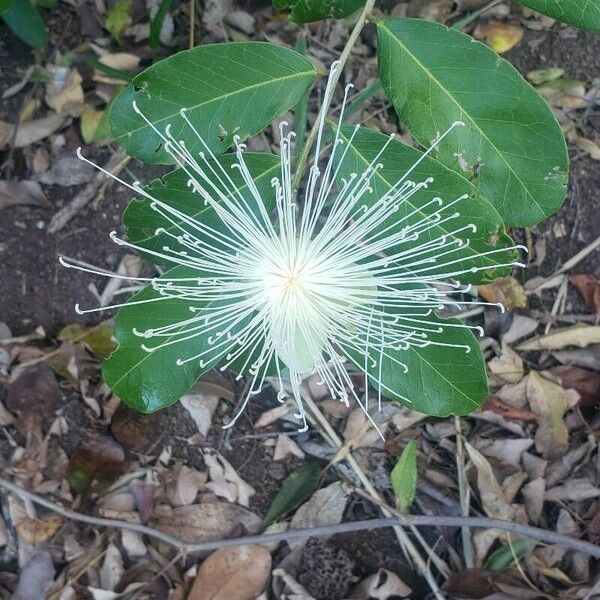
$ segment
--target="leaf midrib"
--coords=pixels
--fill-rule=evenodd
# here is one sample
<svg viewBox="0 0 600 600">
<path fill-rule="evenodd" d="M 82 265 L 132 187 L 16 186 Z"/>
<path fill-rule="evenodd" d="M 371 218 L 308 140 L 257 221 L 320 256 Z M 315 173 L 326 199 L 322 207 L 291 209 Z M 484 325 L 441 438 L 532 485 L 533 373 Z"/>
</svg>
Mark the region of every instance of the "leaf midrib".
<svg viewBox="0 0 600 600">
<path fill-rule="evenodd" d="M 469 122 L 498 154 L 524 190 L 526 194 L 540 211 L 542 215 L 547 215 L 540 204 L 531 193 L 525 183 L 515 171 L 511 164 L 502 153 L 473 119 L 470 114 L 462 105 L 442 84 L 433 74 L 400 40 L 390 29 L 385 26 L 384 22 L 380 22 L 378 26 L 388 32 L 389 35 L 406 53 L 431 79 L 438 87 L 460 110 L 467 118 Z"/>
<path fill-rule="evenodd" d="M 467 188 L 477 190 L 469 181 L 465 179 L 458 173 L 450 169 L 445 165 L 436 161 L 437 160 L 429 156 L 429 159 L 434 161 L 442 168 L 448 171 L 453 175 L 464 179 Z M 351 148 L 355 155 L 366 165 L 370 164 L 370 162 L 353 144 Z M 428 215 L 420 207 L 416 206 L 408 200 L 406 200 L 407 205 L 416 211 L 420 215 L 424 217 Z M 374 175 L 386 185 L 392 187 L 392 184 L 385 178 L 379 169 Z M 499 262 L 494 262 L 490 257 L 481 257 L 485 263 L 490 265 L 492 267 L 497 267 Z M 342 133 L 344 132 L 340 130 L 340 134 L 348 143 L 349 139 Z M 476 256 L 478 252 L 470 252 L 471 256 Z M 501 219 L 498 214 L 498 223 L 501 223 Z M 447 234 L 444 228 L 437 226 L 443 231 Z M 454 234 L 451 238 L 458 239 Z M 494 207 L 490 204 L 489 206 L 495 211 Z M 472 249 L 469 245 L 468 249 L 471 251 Z M 464 260 L 468 260 L 466 256 Z"/>
<path fill-rule="evenodd" d="M 190 112 L 209 105 L 218 101 L 220 102 L 227 98 L 269 85 L 269 84 L 292 79 L 309 75 L 317 75 L 316 71 L 313 69 L 287 76 L 283 76 L 247 86 L 238 90 L 232 91 L 211 99 L 185 108 Z M 150 127 L 146 122 L 145 125 L 129 130 L 115 139 L 120 140 L 126 138 L 128 139 L 135 134 Z M 174 112 L 152 122 L 156 125 L 172 118 L 178 114 L 181 106 Z"/>
</svg>

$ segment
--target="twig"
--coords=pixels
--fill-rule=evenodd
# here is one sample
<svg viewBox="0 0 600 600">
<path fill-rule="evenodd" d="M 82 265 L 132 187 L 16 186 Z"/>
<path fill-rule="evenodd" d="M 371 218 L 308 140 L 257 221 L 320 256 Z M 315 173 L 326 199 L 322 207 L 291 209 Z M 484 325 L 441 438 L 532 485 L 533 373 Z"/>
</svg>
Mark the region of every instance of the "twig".
<svg viewBox="0 0 600 600">
<path fill-rule="evenodd" d="M 457 473 L 461 512 L 464 517 L 469 516 L 470 510 L 470 491 L 467 480 L 465 468 L 464 448 L 461 427 L 460 417 L 456 416 L 454 422 L 456 433 L 456 455 Z M 470 530 L 467 526 L 461 527 L 461 534 L 465 564 L 466 568 L 471 568 L 475 566 L 473 547 Z"/>
<path fill-rule="evenodd" d="M 364 6 L 356 24 L 353 29 L 339 59 L 340 64 L 338 70 L 333 75 L 331 81 L 331 89 L 334 89 L 338 82 L 345 65 L 349 57 L 353 47 L 365 24 L 368 16 L 372 10 L 376 0 L 367 0 Z M 331 100 L 331 97 L 328 101 L 323 103 L 318 114 L 314 124 L 303 147 L 299 157 L 295 173 L 292 182 L 292 188 L 295 192 L 298 187 L 306 165 L 310 152 L 318 131 L 321 116 L 327 114 Z"/>
<path fill-rule="evenodd" d="M 48 227 L 48 232 L 53 234 L 59 231 L 84 207 L 94 198 L 101 185 L 108 179 L 107 175 L 100 171 L 98 171 L 87 185 L 75 196 L 71 202 L 56 213 L 53 217 Z M 104 168 L 108 171 L 114 174 L 118 173 L 127 163 L 130 159 L 121 151 L 116 151 L 107 162 Z"/>
<path fill-rule="evenodd" d="M 136 532 L 161 541 L 186 553 L 214 550 L 225 547 L 255 544 L 266 544 L 364 530 L 398 526 L 458 527 L 467 526 L 474 528 L 498 529 L 549 544 L 555 544 L 570 550 L 578 551 L 590 556 L 600 559 L 600 546 L 553 532 L 518 523 L 483 517 L 405 515 L 343 523 L 335 525 L 292 530 L 280 533 L 255 535 L 232 539 L 224 539 L 194 544 L 188 544 L 177 538 L 150 527 L 118 520 L 90 516 L 68 509 L 7 480 L 0 478 L 0 487 L 69 519 L 102 527 L 109 527 Z"/>
<path fill-rule="evenodd" d="M 562 280 L 559 276 L 565 273 L 581 261 L 600 246 L 600 235 L 597 238 L 568 260 L 554 273 L 548 277 L 544 278 L 534 289 L 526 290 L 526 294 L 532 294 L 545 289 L 546 285 L 554 287 L 560 284 Z M 557 283 L 553 283 L 554 278 L 558 280 Z"/>
<path fill-rule="evenodd" d="M 194 47 L 195 41 L 195 0 L 190 0 L 190 16 L 189 39 L 189 47 L 190 49 Z"/>
<path fill-rule="evenodd" d="M 487 11 L 502 2 L 504 0 L 492 0 L 492 1 L 480 9 L 473 12 L 467 15 L 453 24 L 451 28 L 458 29 L 462 29 L 467 26 Z"/>
</svg>

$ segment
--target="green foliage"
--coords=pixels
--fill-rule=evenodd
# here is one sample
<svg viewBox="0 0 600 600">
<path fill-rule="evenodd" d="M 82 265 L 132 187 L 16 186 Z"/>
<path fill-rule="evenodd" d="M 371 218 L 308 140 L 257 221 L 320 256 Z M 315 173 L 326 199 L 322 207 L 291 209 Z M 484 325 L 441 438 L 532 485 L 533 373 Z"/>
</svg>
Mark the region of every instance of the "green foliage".
<svg viewBox="0 0 600 600">
<path fill-rule="evenodd" d="M 284 481 L 281 488 L 273 500 L 271 505 L 264 519 L 264 525 L 267 526 L 277 521 L 294 510 L 309 498 L 318 489 L 321 470 L 317 462 L 306 462 L 289 474 Z"/>
<path fill-rule="evenodd" d="M 365 0 L 272 0 L 275 7 L 280 9 L 291 8 L 290 20 L 299 23 L 307 23 L 332 18 L 340 19 L 353 13 L 365 4 Z"/>
<path fill-rule="evenodd" d="M 425 147 L 454 121 L 463 121 L 466 126 L 454 130 L 441 144 L 436 157 L 449 167 L 470 177 L 484 195 L 496 208 L 508 224 L 522 226 L 530 225 L 557 211 L 566 194 L 568 161 L 565 142 L 559 125 L 547 104 L 510 64 L 485 45 L 457 31 L 432 22 L 413 19 L 390 19 L 378 23 L 378 60 L 383 87 L 400 117 L 415 138 Z"/>
<path fill-rule="evenodd" d="M 46 28 L 42 18 L 32 4 L 30 0 L 3 0 L 0 4 L 0 15 L 14 34 L 25 43 L 36 49 L 40 49 L 46 46 L 48 39 Z"/>
<path fill-rule="evenodd" d="M 129 154 L 146 162 L 167 165 L 173 161 L 164 149 L 161 137 L 133 110 L 132 102 L 136 102 L 147 118 L 162 130 L 170 123 L 174 132 L 185 140 L 190 152 L 195 153 L 203 149 L 199 141 L 182 119 L 179 111 L 185 107 L 190 118 L 213 152 L 220 153 L 230 146 L 234 135 L 244 138 L 259 132 L 274 119 L 297 104 L 317 76 L 311 63 L 294 51 L 269 43 L 254 42 L 204 45 L 174 55 L 153 65 L 134 78 L 133 84 L 124 89 L 112 103 L 110 116 L 113 134 Z"/>
<path fill-rule="evenodd" d="M 430 239 L 435 239 L 442 235 L 447 235 L 449 241 L 458 237 L 451 232 L 469 224 L 477 225 L 477 235 L 468 247 L 457 250 L 449 256 L 458 261 L 457 268 L 484 267 L 491 270 L 464 274 L 460 280 L 466 283 L 485 283 L 490 279 L 510 274 L 510 268 L 496 266 L 512 262 L 515 258 L 514 253 L 504 252 L 481 258 L 473 258 L 476 254 L 512 245 L 512 239 L 506 234 L 501 216 L 494 208 L 463 175 L 452 170 L 431 157 L 422 158 L 421 152 L 398 141 L 392 141 L 380 157 L 381 168 L 372 179 L 372 191 L 365 196 L 364 203 L 370 205 L 386 195 L 392 187 L 417 161 L 422 160 L 410 174 L 413 181 L 423 181 L 430 177 L 434 180 L 428 187 L 405 202 L 396 213 L 381 225 L 382 229 L 393 221 L 404 217 L 415 209 L 420 209 L 423 218 L 438 207 L 422 207 L 434 198 L 454 199 L 468 193 L 469 199 L 446 211 L 448 215 L 460 210 L 460 217 L 431 229 L 429 233 Z M 338 172 L 338 181 L 354 172 L 362 172 L 374 159 L 387 141 L 387 136 L 361 126 Z M 343 126 L 339 137 L 348 143 L 354 126 Z M 403 248 L 409 246 L 411 241 L 405 241 Z M 393 254 L 394 249 L 388 251 Z"/>
<path fill-rule="evenodd" d="M 431 345 L 423 347 L 411 346 L 406 350 L 391 348 L 387 349 L 379 364 L 375 366 L 353 348 L 343 346 L 346 353 L 359 368 L 363 369 L 366 363 L 370 384 L 381 390 L 383 396 L 397 401 L 414 410 L 431 415 L 443 417 L 454 415 L 468 414 L 479 407 L 488 395 L 488 387 L 483 356 L 478 342 L 473 333 L 463 328 L 447 328 L 436 340 L 443 344 L 465 346 L 457 347 Z M 457 319 L 441 319 L 433 315 L 427 318 L 427 322 L 432 325 L 460 324 Z M 406 315 L 410 312 L 405 309 L 402 314 Z M 381 386 L 375 381 L 380 378 Z M 364 347 L 367 340 L 361 340 Z"/>
<path fill-rule="evenodd" d="M 208 341 L 200 336 L 150 352 L 143 349 L 144 338 L 134 334 L 134 330 L 141 331 L 190 318 L 190 300 L 171 299 L 149 304 L 139 304 L 139 301 L 160 297 L 150 285 L 131 298 L 119 312 L 115 321 L 114 335 L 120 345 L 104 364 L 103 370 L 106 381 L 123 402 L 142 412 L 152 412 L 173 404 L 189 389 L 200 375 L 214 366 L 216 360 L 202 369 L 196 360 L 177 366 L 177 359 L 195 355 L 208 345 Z M 188 177 L 183 171 L 175 171 L 149 185 L 146 189 L 159 199 L 189 216 L 198 219 L 227 235 L 228 231 L 217 216 L 213 208 L 204 206 L 186 184 Z M 155 230 L 160 227 L 172 232 L 176 226 L 151 210 L 147 199 L 132 201 L 126 210 L 124 220 L 130 239 L 148 251 L 148 257 L 155 262 L 163 262 L 151 253 L 160 251 L 168 239 L 163 235 L 155 235 Z M 279 162 L 274 155 L 249 153 L 246 157 L 249 170 L 253 175 L 268 208 L 273 209 L 275 200 L 270 181 Z M 248 195 L 248 189 L 242 184 L 240 172 L 230 169 L 234 155 L 225 155 L 219 159 L 230 174 L 242 194 Z M 164 277 L 199 277 L 199 271 L 176 266 L 166 273 Z"/>
<path fill-rule="evenodd" d="M 108 11 L 105 22 L 105 27 L 118 42 L 126 29 L 131 26 L 133 13 L 133 4 L 132 0 L 116 0 L 114 4 Z"/>
<path fill-rule="evenodd" d="M 414 500 L 416 491 L 417 475 L 416 444 L 414 440 L 410 440 L 403 450 L 399 458 L 390 475 L 391 483 L 395 498 L 397 508 L 402 512 L 407 512 Z"/>
<path fill-rule="evenodd" d="M 536 542 L 528 538 L 524 538 L 516 541 L 510 545 L 502 546 L 493 552 L 485 561 L 484 568 L 493 571 L 502 571 L 506 569 L 512 564 L 514 560 L 519 558 L 525 554 L 536 546 Z"/>
<path fill-rule="evenodd" d="M 573 25 L 582 29 L 598 32 L 600 32 L 600 0 L 515 0 L 515 2 L 549 16 L 557 20 Z"/>
</svg>

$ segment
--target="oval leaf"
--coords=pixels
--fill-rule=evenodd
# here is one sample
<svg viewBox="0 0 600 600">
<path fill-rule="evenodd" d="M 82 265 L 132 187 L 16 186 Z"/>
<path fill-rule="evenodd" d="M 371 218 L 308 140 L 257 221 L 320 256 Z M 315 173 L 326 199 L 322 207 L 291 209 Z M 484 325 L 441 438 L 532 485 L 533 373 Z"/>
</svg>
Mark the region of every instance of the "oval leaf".
<svg viewBox="0 0 600 600">
<path fill-rule="evenodd" d="M 181 108 L 186 108 L 188 117 L 213 152 L 220 153 L 230 146 L 235 134 L 243 139 L 260 131 L 275 118 L 297 104 L 316 77 L 316 71 L 310 62 L 292 50 L 269 43 L 253 42 L 203 45 L 174 55 L 153 65 L 140 74 L 113 101 L 109 116 L 114 137 L 123 145 L 127 153 L 149 163 L 171 164 L 173 160 L 164 149 L 164 141 L 133 108 L 134 100 L 147 119 L 163 134 L 167 125 L 171 125 L 173 135 L 185 141 L 191 153 L 196 154 L 204 148 L 197 136 L 191 131 L 180 114 Z"/>
<path fill-rule="evenodd" d="M 390 19 L 378 23 L 378 60 L 383 87 L 400 117 L 418 141 L 426 146 L 454 121 L 462 121 L 467 126 L 457 128 L 447 136 L 438 148 L 437 158 L 453 169 L 470 177 L 510 225 L 526 226 L 539 221 L 556 211 L 566 195 L 568 161 L 565 142 L 558 123 L 547 104 L 510 64 L 484 45 L 457 31 L 432 22 L 415 19 Z"/>
<path fill-rule="evenodd" d="M 278 9 L 291 8 L 290 19 L 297 23 L 307 23 L 332 18 L 340 19 L 349 15 L 356 11 L 365 4 L 365 0 L 274 0 L 274 4 Z"/>
<path fill-rule="evenodd" d="M 105 361 L 103 369 L 107 383 L 126 404 L 142 412 L 152 412 L 175 403 L 194 383 L 199 376 L 217 362 L 220 356 L 215 355 L 208 366 L 201 367 L 198 359 L 178 366 L 177 359 L 192 357 L 211 345 L 206 336 L 197 335 L 149 353 L 141 347 L 145 340 L 134 332 L 177 323 L 202 314 L 196 304 L 194 313 L 190 313 L 190 300 L 171 298 L 165 299 L 150 285 L 130 299 L 127 305 L 120 309 L 116 319 L 114 335 L 119 343 L 117 350 Z M 131 241 L 147 251 L 147 256 L 154 262 L 169 263 L 155 255 L 172 242 L 166 233 L 155 234 L 158 227 L 175 236 L 191 227 L 175 219 L 169 220 L 151 208 L 149 198 L 131 201 L 123 217 Z M 228 234 L 227 228 L 218 217 L 214 209 L 205 205 L 201 197 L 187 186 L 188 175 L 181 170 L 172 172 L 145 188 L 153 197 L 177 209 L 183 214 L 211 227 L 220 233 Z M 280 164 L 278 157 L 270 154 L 246 153 L 245 160 L 268 211 L 275 205 L 275 195 L 269 181 Z M 216 159 L 228 171 L 236 190 L 250 201 L 252 196 L 238 170 L 230 168 L 236 161 L 235 155 L 227 154 Z M 206 275 L 197 269 L 174 267 L 162 277 L 200 277 Z M 158 299 L 150 303 L 138 304 L 140 300 Z M 202 234 L 192 229 L 196 238 Z"/>
<path fill-rule="evenodd" d="M 365 359 L 364 353 L 359 353 L 354 349 L 343 346 L 344 353 L 362 370 L 367 365 L 370 383 L 381 390 L 383 396 L 400 402 L 413 410 L 430 415 L 443 417 L 470 413 L 481 405 L 488 395 L 488 387 L 484 359 L 478 342 L 473 333 L 465 328 L 451 326 L 461 324 L 455 319 L 441 319 L 432 315 L 426 319 L 430 326 L 445 326 L 443 333 L 438 336 L 430 335 L 433 343 L 424 347 L 411 346 L 405 350 L 390 347 L 377 356 L 377 365 Z M 361 340 L 363 346 L 368 347 L 368 340 Z"/>
<path fill-rule="evenodd" d="M 291 512 L 302 504 L 306 500 L 318 489 L 321 469 L 317 462 L 308 462 L 303 464 L 288 475 L 284 481 L 281 488 L 275 497 L 265 516 L 264 521 L 265 526 L 273 523 Z"/>
<path fill-rule="evenodd" d="M 399 210 L 383 223 L 382 228 L 388 227 L 392 221 L 402 219 L 413 213 L 411 222 L 428 215 L 439 206 L 427 206 L 433 198 L 438 197 L 446 204 L 466 194 L 468 198 L 448 208 L 441 217 L 460 211 L 460 216 L 431 229 L 429 233 L 432 240 L 446 234 L 448 242 L 457 237 L 451 233 L 473 223 L 477 229 L 476 236 L 471 236 L 471 243 L 448 256 L 448 260 L 454 259 L 459 260 L 455 269 L 476 267 L 482 269 L 474 273 L 466 273 L 459 278 L 464 283 L 479 283 L 510 273 L 510 267 L 498 267 L 498 265 L 513 263 L 515 257 L 512 251 L 500 252 L 479 258 L 475 257 L 479 253 L 497 250 L 512 245 L 512 240 L 505 232 L 501 216 L 479 193 L 477 189 L 465 178 L 431 157 L 424 157 L 420 151 L 398 141 L 392 141 L 378 158 L 381 168 L 374 175 L 371 184 L 372 191 L 365 196 L 364 203 L 370 205 L 386 195 L 390 190 L 407 172 L 411 171 L 409 179 L 417 183 L 432 178 L 432 182 L 401 205 Z M 361 127 L 355 134 L 338 171 L 338 185 L 355 173 L 360 173 L 375 159 L 388 139 L 386 135 Z M 354 126 L 342 126 L 339 137 L 348 145 L 354 130 Z M 393 249 L 388 249 L 388 253 L 393 253 Z"/>
<path fill-rule="evenodd" d="M 528 7 L 562 22 L 568 23 L 577 27 L 591 31 L 600 32 L 600 0 L 515 0 L 518 4 Z"/>
<path fill-rule="evenodd" d="M 413 503 L 416 491 L 417 477 L 416 444 L 414 440 L 410 440 L 403 450 L 396 464 L 392 470 L 390 476 L 392 487 L 396 501 L 397 508 L 402 512 L 406 512 Z"/>
<path fill-rule="evenodd" d="M 149 353 L 143 349 L 144 338 L 134 334 L 134 328 L 139 331 L 180 322 L 190 318 L 189 301 L 174 298 L 165 299 L 150 285 L 130 298 L 127 305 L 120 309 L 115 319 L 114 336 L 119 343 L 118 347 L 103 364 L 103 374 L 107 384 L 124 403 L 141 412 L 148 413 L 167 407 L 176 402 L 195 382 L 200 375 L 213 365 L 201 369 L 199 361 L 191 361 L 181 366 L 177 365 L 177 359 L 196 354 L 200 351 L 198 339 L 194 338 L 185 342 L 174 344 Z M 176 267 L 166 272 L 164 277 L 189 277 L 198 276 L 197 271 L 184 267 Z M 135 304 L 146 300 L 157 300 L 151 303 Z M 171 338 L 165 338 L 163 342 L 168 342 Z"/>
<path fill-rule="evenodd" d="M 48 37 L 44 21 L 32 4 L 30 0 L 8 0 L 2 7 L 1 16 L 15 35 L 23 41 L 34 48 L 39 49 L 43 48 L 47 43 Z"/>
</svg>

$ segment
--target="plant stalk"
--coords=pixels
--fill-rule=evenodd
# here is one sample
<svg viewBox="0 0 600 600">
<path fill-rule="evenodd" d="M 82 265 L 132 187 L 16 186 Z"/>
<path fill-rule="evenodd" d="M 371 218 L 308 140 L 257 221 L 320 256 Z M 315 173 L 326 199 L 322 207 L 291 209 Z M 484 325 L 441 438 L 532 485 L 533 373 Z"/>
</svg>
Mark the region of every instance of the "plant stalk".
<svg viewBox="0 0 600 600">
<path fill-rule="evenodd" d="M 327 114 L 329 110 L 331 99 L 321 105 L 321 107 L 314 124 L 309 134 L 300 154 L 294 175 L 292 181 L 292 189 L 294 194 L 296 194 L 304 171 L 307 163 L 310 152 L 316 138 L 320 121 L 322 116 Z M 335 88 L 354 45 L 364 27 L 365 23 L 375 4 L 375 0 L 367 0 L 359 17 L 351 33 L 339 59 L 340 67 L 334 75 L 331 81 L 331 89 Z"/>
</svg>

